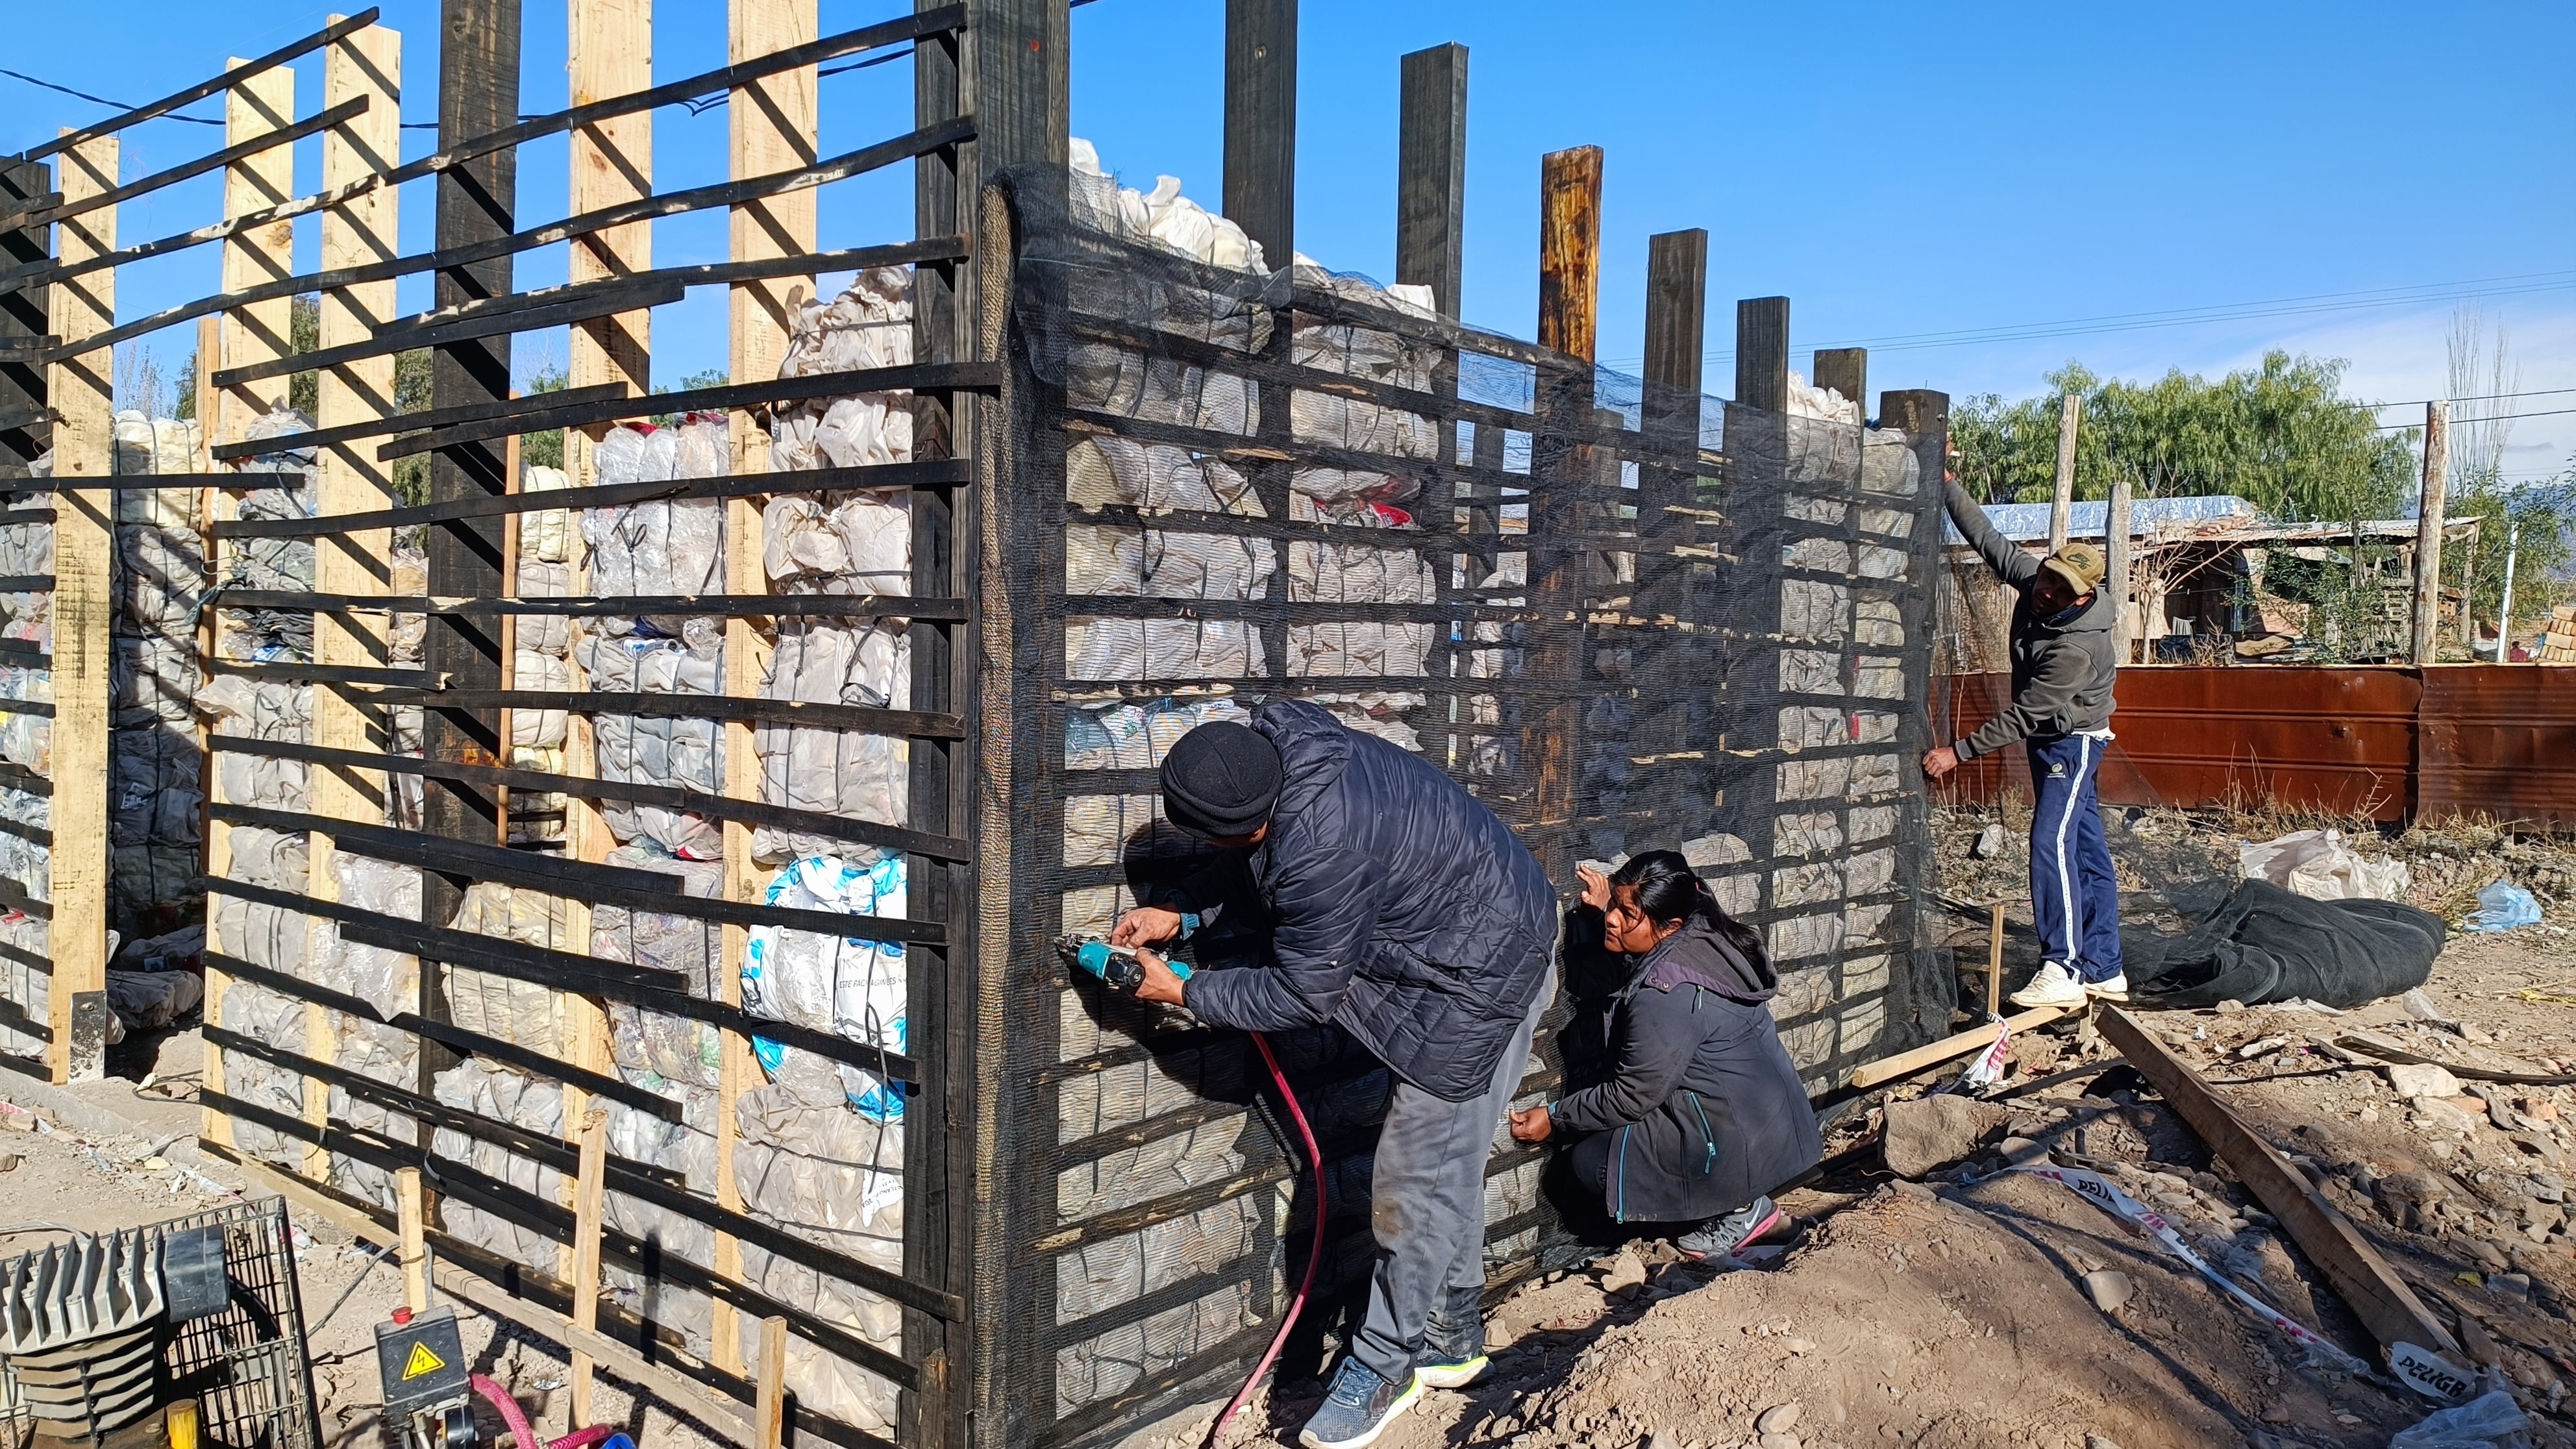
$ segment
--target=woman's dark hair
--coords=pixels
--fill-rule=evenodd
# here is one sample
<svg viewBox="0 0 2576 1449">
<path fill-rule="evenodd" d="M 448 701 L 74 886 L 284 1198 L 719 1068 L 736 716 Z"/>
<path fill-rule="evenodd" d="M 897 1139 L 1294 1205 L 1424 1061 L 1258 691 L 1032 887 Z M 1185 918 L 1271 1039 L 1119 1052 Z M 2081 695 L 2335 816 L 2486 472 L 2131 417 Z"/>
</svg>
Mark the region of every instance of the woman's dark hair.
<svg viewBox="0 0 2576 1449">
<path fill-rule="evenodd" d="M 1718 906 L 1706 883 L 1679 852 L 1663 849 L 1644 852 L 1630 858 L 1608 877 L 1612 886 L 1632 888 L 1639 907 L 1653 923 L 1697 920 L 1752 961 L 1763 960 L 1761 937 L 1750 927 L 1730 917 Z"/>
</svg>

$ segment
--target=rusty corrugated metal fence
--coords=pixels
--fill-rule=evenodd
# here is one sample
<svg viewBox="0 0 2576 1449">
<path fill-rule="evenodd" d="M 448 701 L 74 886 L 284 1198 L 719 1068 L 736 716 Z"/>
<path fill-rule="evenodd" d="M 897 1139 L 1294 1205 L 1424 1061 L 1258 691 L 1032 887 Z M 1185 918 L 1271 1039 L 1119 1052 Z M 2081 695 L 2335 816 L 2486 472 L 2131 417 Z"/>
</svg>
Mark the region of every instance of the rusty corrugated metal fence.
<svg viewBox="0 0 2576 1449">
<path fill-rule="evenodd" d="M 2576 829 L 2576 671 L 2535 665 L 2461 665 L 2424 669 L 2389 667 L 2143 667 L 2122 671 L 2117 688 L 2116 745 L 2104 765 L 2101 792 L 2107 804 L 2191 807 L 2270 804 L 2394 821 L 2466 815 Z M 1936 736 L 1956 739 L 2007 704 L 2010 684 L 2003 674 L 1947 675 L 1934 694 Z M 1944 789 L 1945 800 L 1984 801 L 2008 784 L 2026 792 L 2029 778 L 2019 750 L 1965 764 Z"/>
</svg>

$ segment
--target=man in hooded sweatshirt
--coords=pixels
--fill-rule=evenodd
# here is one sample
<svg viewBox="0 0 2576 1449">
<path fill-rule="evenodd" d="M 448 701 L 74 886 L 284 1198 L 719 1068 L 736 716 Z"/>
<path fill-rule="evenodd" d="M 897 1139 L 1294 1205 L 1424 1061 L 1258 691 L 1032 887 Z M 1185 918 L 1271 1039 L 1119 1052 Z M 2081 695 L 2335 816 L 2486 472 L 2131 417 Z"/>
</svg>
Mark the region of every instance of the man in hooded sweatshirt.
<svg viewBox="0 0 2576 1449">
<path fill-rule="evenodd" d="M 1197 971 L 1184 981 L 1148 951 L 1140 998 L 1183 1006 L 1213 1027 L 1287 1032 L 1336 1023 L 1385 1063 L 1394 1078 L 1371 1176 L 1377 1255 L 1366 1316 L 1326 1396 L 1299 1436 L 1308 1449 L 1362 1449 L 1426 1387 L 1460 1388 L 1483 1372 L 1484 1170 L 1510 1100 L 1524 1073 L 1537 1020 L 1552 995 L 1557 898 L 1539 862 L 1489 809 L 1423 758 L 1345 726 L 1313 703 L 1279 700 L 1259 708 L 1249 726 L 1224 721 L 1197 726 L 1170 749 L 1158 774 L 1167 819 L 1218 849 L 1220 860 L 1156 905 L 1129 912 L 1113 930 L 1113 943 L 1144 948 L 1191 936 L 1230 910 L 1255 912 L 1270 936 L 1264 966 Z"/>
<path fill-rule="evenodd" d="M 2070 542 L 2041 559 L 1999 534 L 1982 508 L 1953 480 L 1946 489 L 1949 515 L 1971 546 L 2018 596 L 2010 623 L 2012 705 L 1965 738 L 1929 751 L 1922 762 L 1927 777 L 1940 778 L 1970 760 L 2021 742 L 2026 750 L 2036 794 L 2029 849 L 2034 921 L 2043 963 L 2029 984 L 2009 998 L 2020 1007 L 2080 1007 L 2090 998 L 2125 1000 L 2128 993 L 2119 940 L 2117 887 L 2099 813 L 2096 776 L 2109 743 L 2116 667 L 2113 632 L 2117 601 L 2098 591 L 2106 570 L 2102 552 L 2088 543 Z"/>
</svg>

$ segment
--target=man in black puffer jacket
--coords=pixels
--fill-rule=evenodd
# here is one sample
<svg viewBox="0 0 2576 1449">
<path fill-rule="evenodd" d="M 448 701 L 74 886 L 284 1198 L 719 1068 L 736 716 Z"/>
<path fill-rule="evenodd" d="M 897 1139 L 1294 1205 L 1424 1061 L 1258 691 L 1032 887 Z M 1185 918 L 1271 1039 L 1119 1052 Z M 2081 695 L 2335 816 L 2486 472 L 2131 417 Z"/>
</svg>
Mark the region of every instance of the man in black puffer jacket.
<svg viewBox="0 0 2576 1449">
<path fill-rule="evenodd" d="M 1379 1057 L 1395 1077 L 1372 1173 L 1373 1221 L 1380 1248 L 1366 1319 L 1325 1400 L 1300 1437 L 1312 1449 L 1360 1449 L 1426 1387 L 1460 1387 L 1482 1372 L 1484 1168 L 1552 988 L 1556 896 L 1539 863 L 1493 813 L 1431 764 L 1299 700 L 1266 704 L 1250 724 L 1203 724 L 1174 744 L 1159 771 L 1167 819 L 1233 857 L 1182 886 L 1164 905 L 1129 912 L 1112 935 L 1118 945 L 1149 946 L 1188 936 L 1228 908 L 1221 892 L 1227 877 L 1265 913 L 1271 929 L 1270 967 L 1203 971 L 1183 982 L 1148 953 L 1141 998 L 1185 1006 L 1211 1026 L 1277 1032 L 1337 1023 Z"/>
</svg>

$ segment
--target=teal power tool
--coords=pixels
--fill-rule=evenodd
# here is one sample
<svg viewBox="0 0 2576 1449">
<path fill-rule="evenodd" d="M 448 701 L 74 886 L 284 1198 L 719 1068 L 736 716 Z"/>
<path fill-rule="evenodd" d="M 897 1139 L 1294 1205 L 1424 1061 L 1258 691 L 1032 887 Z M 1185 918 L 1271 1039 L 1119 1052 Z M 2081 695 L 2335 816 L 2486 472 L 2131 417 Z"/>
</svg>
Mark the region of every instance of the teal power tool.
<svg viewBox="0 0 2576 1449">
<path fill-rule="evenodd" d="M 1135 948 L 1116 946 L 1099 937 L 1069 934 L 1058 938 L 1055 946 L 1069 967 L 1077 967 L 1092 974 L 1112 990 L 1124 994 L 1133 994 L 1144 980 L 1144 968 Z M 1192 973 L 1186 964 L 1176 959 L 1165 958 L 1165 964 L 1179 978 L 1187 980 Z"/>
</svg>

